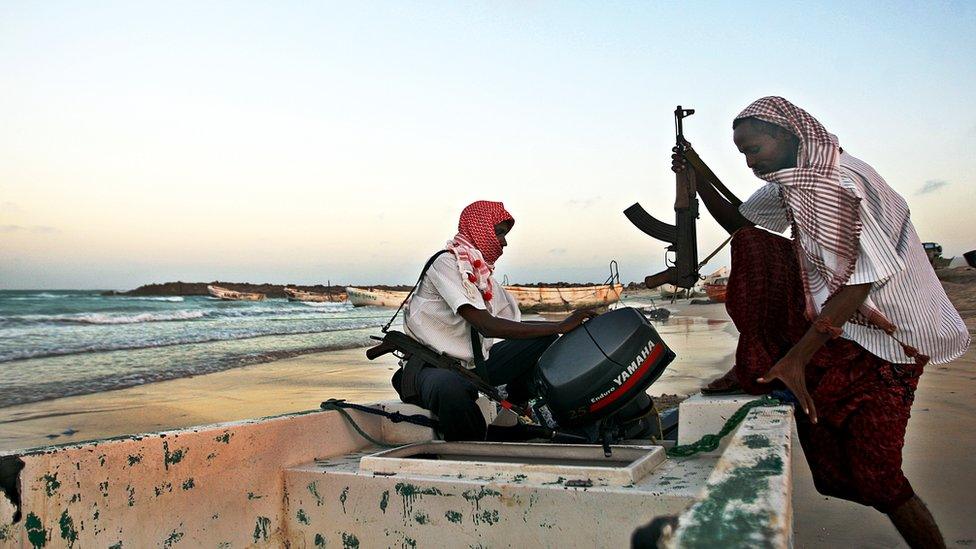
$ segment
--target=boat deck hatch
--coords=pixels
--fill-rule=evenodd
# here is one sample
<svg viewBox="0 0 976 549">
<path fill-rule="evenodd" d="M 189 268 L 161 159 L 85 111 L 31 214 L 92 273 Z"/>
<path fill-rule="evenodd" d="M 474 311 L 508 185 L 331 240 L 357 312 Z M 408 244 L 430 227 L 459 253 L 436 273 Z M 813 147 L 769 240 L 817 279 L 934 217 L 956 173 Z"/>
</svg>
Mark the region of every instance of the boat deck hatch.
<svg viewBox="0 0 976 549">
<path fill-rule="evenodd" d="M 430 441 L 403 446 L 362 457 L 359 470 L 376 474 L 464 475 L 473 477 L 508 476 L 530 482 L 553 482 L 559 479 L 618 485 L 636 483 L 665 460 L 665 449 L 660 446 L 640 446 L 630 445 L 612 446 L 612 456 L 605 458 L 602 446 L 532 443 L 457 442 Z"/>
</svg>

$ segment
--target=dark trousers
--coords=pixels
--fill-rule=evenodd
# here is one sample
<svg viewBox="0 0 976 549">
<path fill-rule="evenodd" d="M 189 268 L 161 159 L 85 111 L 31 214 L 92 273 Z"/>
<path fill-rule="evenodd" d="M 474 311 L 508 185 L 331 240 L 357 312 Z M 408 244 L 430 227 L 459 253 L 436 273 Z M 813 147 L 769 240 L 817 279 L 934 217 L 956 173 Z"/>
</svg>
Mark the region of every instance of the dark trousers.
<svg viewBox="0 0 976 549">
<path fill-rule="evenodd" d="M 416 381 L 419 397 L 418 405 L 429 410 L 438 418 L 441 432 L 446 441 L 471 440 L 485 440 L 487 429 L 484 417 L 475 402 L 478 397 L 477 387 L 457 373 L 448 370 L 431 367 L 425 367 L 418 372 Z M 532 378 L 539 357 L 559 336 L 547 336 L 538 338 L 522 340 L 504 340 L 493 345 L 485 363 L 489 382 L 493 386 L 505 385 L 511 402 L 524 402 L 535 395 Z M 394 377 L 394 387 L 399 391 L 399 375 Z"/>
</svg>

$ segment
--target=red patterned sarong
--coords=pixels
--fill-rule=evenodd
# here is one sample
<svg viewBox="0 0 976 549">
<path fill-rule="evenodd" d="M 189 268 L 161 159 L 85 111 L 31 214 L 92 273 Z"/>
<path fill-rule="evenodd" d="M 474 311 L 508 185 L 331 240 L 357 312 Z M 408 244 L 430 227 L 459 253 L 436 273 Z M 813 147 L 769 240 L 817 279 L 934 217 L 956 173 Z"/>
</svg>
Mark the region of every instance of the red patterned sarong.
<svg viewBox="0 0 976 549">
<path fill-rule="evenodd" d="M 812 424 L 801 412 L 797 418 L 798 434 L 819 493 L 874 507 L 888 513 L 912 497 L 913 489 L 901 470 L 902 448 L 911 406 L 922 367 L 914 364 L 893 364 L 876 357 L 854 342 L 843 338 L 829 340 L 815 355 L 806 368 L 806 381 L 817 408 L 819 424 Z M 740 334 L 734 371 L 742 387 L 751 394 L 767 393 L 772 387 L 756 383 L 805 333 L 812 323 L 804 316 L 805 302 L 802 275 L 792 243 L 787 239 L 757 228 L 739 230 L 732 241 L 732 263 L 727 296 L 727 310 Z"/>
</svg>

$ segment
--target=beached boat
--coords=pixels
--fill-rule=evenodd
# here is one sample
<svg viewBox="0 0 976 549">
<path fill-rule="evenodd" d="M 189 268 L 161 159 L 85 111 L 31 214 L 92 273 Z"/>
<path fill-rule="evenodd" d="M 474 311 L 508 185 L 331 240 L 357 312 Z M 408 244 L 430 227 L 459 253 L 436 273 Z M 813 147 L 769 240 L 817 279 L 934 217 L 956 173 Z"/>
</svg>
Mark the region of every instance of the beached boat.
<svg viewBox="0 0 976 549">
<path fill-rule="evenodd" d="M 512 294 L 522 312 L 567 312 L 582 308 L 601 308 L 605 309 L 610 305 L 619 301 L 623 288 L 620 283 L 612 284 L 572 287 L 552 287 L 505 285 L 505 289 Z"/>
<path fill-rule="evenodd" d="M 600 445 L 560 445 L 541 443 L 446 443 L 433 440 L 432 430 L 351 410 L 348 415 L 370 438 L 395 448 L 373 446 L 338 411 L 316 411 L 19 451 L 0 452 L 0 547 L 627 547 L 634 530 L 660 518 L 649 532 L 664 547 L 792 547 L 792 407 L 754 407 L 717 450 L 679 458 L 665 456 L 673 441 L 627 441 L 606 458 Z M 729 416 L 751 397 L 694 397 L 680 404 L 678 443 L 683 444 L 719 430 Z M 396 402 L 378 403 L 379 408 L 415 415 L 423 410 Z"/>
<path fill-rule="evenodd" d="M 715 302 L 723 303 L 726 302 L 728 278 L 726 277 L 719 277 L 712 280 L 707 283 L 703 284 L 703 288 L 710 299 Z"/>
<path fill-rule="evenodd" d="M 266 296 L 262 293 L 250 292 L 240 292 L 213 285 L 208 285 L 207 289 L 211 296 L 215 297 L 222 300 L 237 301 L 257 301 L 264 300 Z"/>
<path fill-rule="evenodd" d="M 347 298 L 347 294 L 344 292 L 334 294 L 330 293 L 320 293 L 301 290 L 296 288 L 284 287 L 283 291 L 286 295 L 289 301 L 314 302 L 344 302 Z"/>
<path fill-rule="evenodd" d="M 730 274 L 729 267 L 723 266 L 712 273 L 704 277 L 703 283 L 711 283 L 715 280 L 719 278 L 728 278 Z"/>
<path fill-rule="evenodd" d="M 355 306 L 370 306 L 389 307 L 394 308 L 399 307 L 407 296 L 409 292 L 405 291 L 391 291 L 351 287 L 347 287 L 346 291 L 349 302 Z"/>
<path fill-rule="evenodd" d="M 704 290 L 701 285 L 697 285 L 690 289 L 680 288 L 670 284 L 664 284 L 658 287 L 659 294 L 662 299 L 681 299 L 697 297 L 704 295 Z"/>
<path fill-rule="evenodd" d="M 690 289 L 681 288 L 670 284 L 663 284 L 658 287 L 658 291 L 661 298 L 666 299 L 679 299 L 699 297 L 707 294 L 706 285 L 721 277 L 728 277 L 729 273 L 729 269 L 723 266 L 714 272 L 704 277 L 701 283 L 696 285 Z"/>
</svg>

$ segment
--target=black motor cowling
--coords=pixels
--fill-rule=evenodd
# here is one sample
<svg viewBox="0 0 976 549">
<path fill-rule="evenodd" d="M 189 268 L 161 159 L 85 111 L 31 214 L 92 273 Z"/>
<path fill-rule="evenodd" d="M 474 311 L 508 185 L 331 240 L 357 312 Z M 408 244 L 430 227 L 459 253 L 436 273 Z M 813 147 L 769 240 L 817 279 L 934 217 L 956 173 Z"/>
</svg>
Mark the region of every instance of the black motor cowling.
<svg viewBox="0 0 976 549">
<path fill-rule="evenodd" d="M 625 307 L 600 315 L 559 339 L 539 359 L 536 377 L 537 387 L 551 414 L 560 426 L 569 427 L 588 425 L 615 414 L 645 392 L 648 387 L 660 377 L 666 367 L 675 357 L 645 317 L 637 309 Z"/>
</svg>

